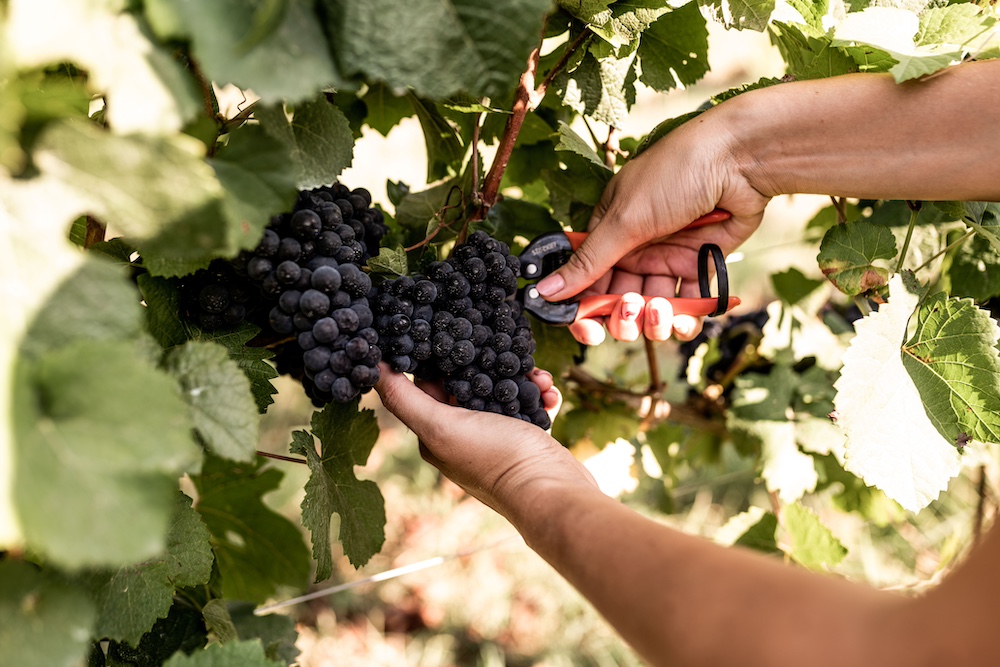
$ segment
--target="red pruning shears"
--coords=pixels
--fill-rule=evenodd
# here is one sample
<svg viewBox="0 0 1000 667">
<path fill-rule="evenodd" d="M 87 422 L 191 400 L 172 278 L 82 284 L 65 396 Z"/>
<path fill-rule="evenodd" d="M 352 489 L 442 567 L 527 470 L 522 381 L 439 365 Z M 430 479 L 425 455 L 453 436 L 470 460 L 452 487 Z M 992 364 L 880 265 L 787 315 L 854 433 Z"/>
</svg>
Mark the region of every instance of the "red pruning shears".
<svg viewBox="0 0 1000 667">
<path fill-rule="evenodd" d="M 622 294 L 611 294 L 588 296 L 575 301 L 549 302 L 542 298 L 533 284 L 552 273 L 567 262 L 571 253 L 580 247 L 588 232 L 550 232 L 534 238 L 520 255 L 521 264 L 520 275 L 530 282 L 521 290 L 519 297 L 524 309 L 542 321 L 553 325 L 568 325 L 580 319 L 609 315 Z M 741 304 L 739 297 L 729 297 L 728 274 L 723 253 L 717 245 L 708 243 L 700 247 L 698 262 L 699 283 L 701 298 L 668 297 L 675 314 L 698 316 L 716 316 L 722 314 Z M 687 225 L 684 229 L 692 229 L 729 219 L 732 215 L 726 211 L 716 209 Z M 714 261 L 717 277 L 718 297 L 711 297 L 708 264 L 709 254 Z M 653 297 L 646 296 L 647 303 Z"/>
</svg>

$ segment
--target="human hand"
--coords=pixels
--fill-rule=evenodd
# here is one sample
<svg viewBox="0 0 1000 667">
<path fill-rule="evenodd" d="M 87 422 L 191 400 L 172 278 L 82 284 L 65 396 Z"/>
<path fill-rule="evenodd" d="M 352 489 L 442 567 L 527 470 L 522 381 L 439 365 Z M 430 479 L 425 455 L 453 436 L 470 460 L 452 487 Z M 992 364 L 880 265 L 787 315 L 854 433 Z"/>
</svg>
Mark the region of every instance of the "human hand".
<svg viewBox="0 0 1000 667">
<path fill-rule="evenodd" d="M 422 457 L 472 495 L 504 516 L 517 526 L 531 517 L 534 498 L 554 486 L 596 486 L 593 476 L 563 446 L 535 425 L 506 416 L 472 410 L 447 404 L 440 386 L 426 384 L 417 386 L 400 373 L 393 372 L 382 363 L 380 380 L 375 387 L 384 405 L 418 436 Z M 549 373 L 535 368 L 528 376 L 542 391 L 542 403 L 553 418 L 562 399 Z"/>
<path fill-rule="evenodd" d="M 581 319 L 569 327 L 579 342 L 594 346 L 604 340 L 604 325 L 617 340 L 634 341 L 642 334 L 653 340 L 664 340 L 672 335 L 682 340 L 691 340 L 701 329 L 701 318 L 674 314 L 666 298 L 652 298 L 647 305 L 643 297 L 699 297 L 697 252 L 704 243 L 715 243 L 727 254 L 740 245 L 759 226 L 768 197 L 757 191 L 742 172 L 740 161 L 734 158 L 739 142 L 729 133 L 720 113 L 725 105 L 720 105 L 679 127 L 628 164 L 612 178 L 590 220 L 590 234 L 564 267 L 537 284 L 540 294 L 550 300 L 561 300 L 576 295 L 623 294 L 607 320 Z M 683 227 L 717 207 L 731 213 L 731 219 L 686 231 Z"/>
</svg>

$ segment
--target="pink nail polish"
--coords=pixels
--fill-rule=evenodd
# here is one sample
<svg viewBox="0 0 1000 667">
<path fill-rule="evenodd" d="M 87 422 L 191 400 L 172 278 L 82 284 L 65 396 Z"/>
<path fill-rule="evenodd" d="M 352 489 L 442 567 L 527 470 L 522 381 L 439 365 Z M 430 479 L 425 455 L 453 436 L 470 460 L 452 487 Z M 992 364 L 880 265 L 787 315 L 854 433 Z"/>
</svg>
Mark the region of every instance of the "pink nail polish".
<svg viewBox="0 0 1000 667">
<path fill-rule="evenodd" d="M 658 308 L 648 308 L 646 316 L 649 322 L 653 326 L 658 326 L 661 322 L 661 314 Z"/>
<path fill-rule="evenodd" d="M 547 297 L 557 293 L 563 289 L 565 285 L 565 282 L 562 276 L 558 274 L 554 274 L 545 278 L 538 283 L 537 283 L 536 287 L 540 295 Z"/>
</svg>

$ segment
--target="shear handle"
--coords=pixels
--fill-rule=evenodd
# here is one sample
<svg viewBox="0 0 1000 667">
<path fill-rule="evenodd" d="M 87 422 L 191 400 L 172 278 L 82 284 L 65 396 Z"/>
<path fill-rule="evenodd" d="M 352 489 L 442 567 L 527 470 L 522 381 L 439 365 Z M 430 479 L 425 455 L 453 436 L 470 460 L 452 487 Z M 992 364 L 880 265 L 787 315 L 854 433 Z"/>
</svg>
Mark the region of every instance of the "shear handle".
<svg viewBox="0 0 1000 667">
<path fill-rule="evenodd" d="M 728 212 L 721 209 L 714 209 L 713 211 L 696 219 L 683 228 L 681 231 L 690 230 L 729 219 L 732 215 Z M 568 238 L 571 249 L 574 251 L 578 250 L 590 232 L 565 232 L 566 237 Z"/>
<path fill-rule="evenodd" d="M 699 317 L 718 315 L 718 298 L 690 298 L 670 297 L 665 299 L 672 304 L 674 315 L 682 314 Z M 579 307 L 576 316 L 576 320 L 610 315 L 615 306 L 621 298 L 622 294 L 604 294 L 585 297 L 578 302 Z M 724 311 L 730 310 L 741 304 L 741 300 L 737 297 L 729 297 Z M 647 304 L 655 297 L 649 296 L 643 296 Z"/>
</svg>

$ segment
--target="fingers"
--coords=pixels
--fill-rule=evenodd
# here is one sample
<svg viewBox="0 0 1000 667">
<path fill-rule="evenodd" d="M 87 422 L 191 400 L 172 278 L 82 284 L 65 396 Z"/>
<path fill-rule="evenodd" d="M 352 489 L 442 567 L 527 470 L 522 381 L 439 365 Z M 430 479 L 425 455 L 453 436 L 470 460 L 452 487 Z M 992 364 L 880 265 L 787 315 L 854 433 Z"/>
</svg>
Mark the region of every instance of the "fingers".
<svg viewBox="0 0 1000 667">
<path fill-rule="evenodd" d="M 551 301 L 566 299 L 579 293 L 591 285 L 609 270 L 627 253 L 639 244 L 639 240 L 630 238 L 614 225 L 604 224 L 596 226 L 577 251 L 572 254 L 567 264 L 538 283 L 537 289 L 544 298 Z"/>
<path fill-rule="evenodd" d="M 456 409 L 444 404 L 415 385 L 401 373 L 392 372 L 386 363 L 380 363 L 380 380 L 375 386 L 384 406 L 412 430 L 423 441 L 442 422 L 441 411 Z"/>
<path fill-rule="evenodd" d="M 645 299 L 641 294 L 634 292 L 629 292 L 623 295 L 609 317 L 607 327 L 612 336 L 618 340 L 629 342 L 637 340 L 642 330 L 642 316 L 645 305 Z"/>
<path fill-rule="evenodd" d="M 588 319 L 581 319 L 569 325 L 569 330 L 576 340 L 584 345 L 593 346 L 598 345 L 605 340 L 605 329 L 602 323 L 598 320 L 586 318 Z"/>
<path fill-rule="evenodd" d="M 647 303 L 643 316 L 643 334 L 647 339 L 659 341 L 665 340 L 670 337 L 673 327 L 674 318 L 672 304 L 664 297 L 654 297 Z"/>
</svg>

